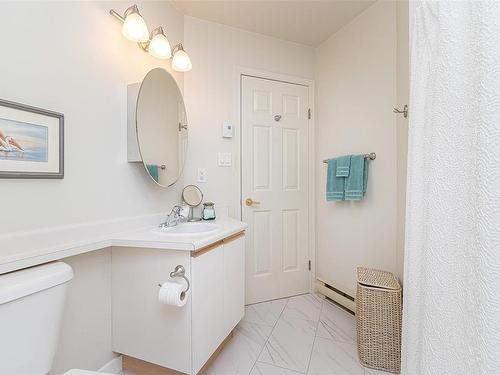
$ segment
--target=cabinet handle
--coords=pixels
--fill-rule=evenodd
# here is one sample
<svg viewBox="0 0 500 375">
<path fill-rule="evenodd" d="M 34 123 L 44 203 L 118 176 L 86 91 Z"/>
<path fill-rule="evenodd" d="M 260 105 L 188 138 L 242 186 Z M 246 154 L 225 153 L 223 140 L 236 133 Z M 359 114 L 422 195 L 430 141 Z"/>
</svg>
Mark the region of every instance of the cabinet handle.
<svg viewBox="0 0 500 375">
<path fill-rule="evenodd" d="M 200 256 L 208 252 L 216 249 L 221 247 L 224 244 L 226 244 L 235 240 L 245 235 L 245 231 L 241 231 L 241 232 L 235 234 L 218 241 L 212 244 L 208 245 L 204 247 L 191 252 L 191 257 L 195 258 Z"/>
<path fill-rule="evenodd" d="M 225 238 L 222 240 L 224 245 L 238 239 L 245 236 L 245 231 L 241 231 L 243 232 L 240 232 Z"/>
<path fill-rule="evenodd" d="M 191 257 L 193 257 L 195 258 L 204 254 L 210 251 L 220 247 L 223 243 L 223 240 L 219 240 L 219 241 L 196 250 L 192 251 L 191 252 Z"/>
</svg>

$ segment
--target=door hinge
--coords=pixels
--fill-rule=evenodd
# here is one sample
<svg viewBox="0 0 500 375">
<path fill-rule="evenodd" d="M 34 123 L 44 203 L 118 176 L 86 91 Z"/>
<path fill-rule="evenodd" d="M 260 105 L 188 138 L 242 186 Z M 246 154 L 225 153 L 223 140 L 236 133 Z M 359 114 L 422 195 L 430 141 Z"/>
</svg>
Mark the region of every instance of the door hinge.
<svg viewBox="0 0 500 375">
<path fill-rule="evenodd" d="M 308 112 L 308 119 L 311 119 L 311 110 L 309 107 Z"/>
<path fill-rule="evenodd" d="M 308 270 L 311 271 L 311 260 L 309 260 L 308 263 Z"/>
</svg>

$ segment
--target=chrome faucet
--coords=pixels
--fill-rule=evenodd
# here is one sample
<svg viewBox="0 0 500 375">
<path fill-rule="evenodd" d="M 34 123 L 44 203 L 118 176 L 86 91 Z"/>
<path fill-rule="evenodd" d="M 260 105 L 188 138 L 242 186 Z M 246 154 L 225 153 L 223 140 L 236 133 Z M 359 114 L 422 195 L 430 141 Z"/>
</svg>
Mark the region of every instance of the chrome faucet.
<svg viewBox="0 0 500 375">
<path fill-rule="evenodd" d="M 177 205 L 175 205 L 172 209 L 170 213 L 167 217 L 165 222 L 160 224 L 159 226 L 160 228 L 171 227 L 178 225 L 180 221 L 181 222 L 186 221 L 186 218 L 181 214 L 182 208 L 181 206 Z"/>
</svg>

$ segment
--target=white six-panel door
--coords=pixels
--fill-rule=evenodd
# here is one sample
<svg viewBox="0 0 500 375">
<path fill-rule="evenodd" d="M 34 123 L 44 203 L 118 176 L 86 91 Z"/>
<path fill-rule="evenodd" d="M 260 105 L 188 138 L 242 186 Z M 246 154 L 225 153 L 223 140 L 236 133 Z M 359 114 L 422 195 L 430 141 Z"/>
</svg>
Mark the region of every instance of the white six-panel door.
<svg viewBox="0 0 500 375">
<path fill-rule="evenodd" d="M 308 219 L 308 128 L 309 88 L 305 86 L 246 76 L 241 77 L 242 158 L 242 220 L 248 223 L 246 257 L 246 303 L 253 303 L 309 292 Z"/>
</svg>

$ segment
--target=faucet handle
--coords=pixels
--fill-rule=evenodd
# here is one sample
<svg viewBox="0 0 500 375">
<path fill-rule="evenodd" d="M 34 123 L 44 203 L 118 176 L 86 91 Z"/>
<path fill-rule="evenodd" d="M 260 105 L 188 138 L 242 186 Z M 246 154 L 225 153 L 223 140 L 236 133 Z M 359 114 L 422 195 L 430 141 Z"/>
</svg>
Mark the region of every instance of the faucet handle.
<svg viewBox="0 0 500 375">
<path fill-rule="evenodd" d="M 179 216 L 182 209 L 183 208 L 179 205 L 175 205 L 172 209 L 171 212 L 171 214 L 176 214 L 174 215 Z"/>
</svg>

